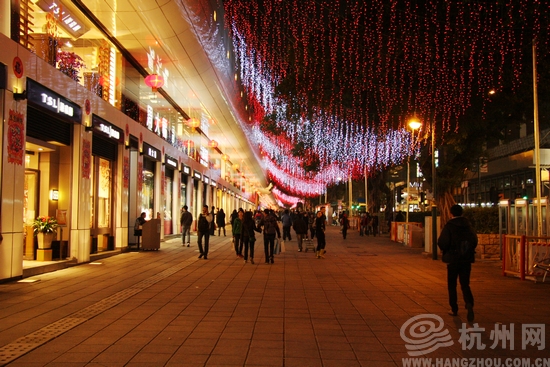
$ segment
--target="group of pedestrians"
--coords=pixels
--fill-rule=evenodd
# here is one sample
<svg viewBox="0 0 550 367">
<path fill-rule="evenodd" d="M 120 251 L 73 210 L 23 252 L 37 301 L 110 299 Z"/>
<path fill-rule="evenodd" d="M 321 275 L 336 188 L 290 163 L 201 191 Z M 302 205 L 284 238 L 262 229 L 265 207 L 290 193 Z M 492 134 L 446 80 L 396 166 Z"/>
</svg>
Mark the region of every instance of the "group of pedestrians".
<svg viewBox="0 0 550 367">
<path fill-rule="evenodd" d="M 460 205 L 453 205 L 450 210 L 452 217 L 443 228 L 437 243 L 443 254 L 442 260 L 447 264 L 447 283 L 450 309 L 449 314 L 457 317 L 459 309 L 458 305 L 457 282 L 459 280 L 467 314 L 467 320 L 472 323 L 474 319 L 474 299 L 470 287 L 471 264 L 475 261 L 475 250 L 478 242 L 477 236 L 467 219 L 462 216 L 463 210 Z M 238 210 L 233 211 L 230 217 L 232 229 L 234 248 L 237 256 L 244 259 L 244 262 L 254 264 L 255 232 L 263 233 L 265 264 L 274 264 L 275 238 L 282 239 L 275 211 L 266 208 L 263 213 L 259 212 L 255 215 L 250 211 Z M 286 209 L 281 217 L 283 232 L 283 240 L 291 240 L 290 228 L 295 230 L 299 253 L 303 250 L 303 242 L 308 236 L 308 227 L 312 229 L 312 237 L 317 236 L 316 258 L 324 258 L 326 242 L 325 238 L 326 222 L 325 207 L 321 207 L 311 224 L 309 212 L 299 212 L 292 218 Z M 197 221 L 199 258 L 208 259 L 209 237 L 213 232 L 214 222 L 218 227 L 218 236 L 222 228 L 225 236 L 225 215 L 222 208 L 214 215 L 214 208 L 210 213 L 208 206 L 204 205 Z M 193 218 L 186 205 L 182 209 L 180 219 L 182 230 L 182 241 L 184 246 L 190 247 L 190 232 Z M 361 230 L 360 235 L 371 232 L 366 220 L 376 218 L 365 215 L 361 220 Z M 349 226 L 349 221 L 345 212 L 341 219 L 343 238 L 346 239 L 347 230 Z M 145 220 L 145 212 L 136 221 L 141 226 Z"/>
</svg>

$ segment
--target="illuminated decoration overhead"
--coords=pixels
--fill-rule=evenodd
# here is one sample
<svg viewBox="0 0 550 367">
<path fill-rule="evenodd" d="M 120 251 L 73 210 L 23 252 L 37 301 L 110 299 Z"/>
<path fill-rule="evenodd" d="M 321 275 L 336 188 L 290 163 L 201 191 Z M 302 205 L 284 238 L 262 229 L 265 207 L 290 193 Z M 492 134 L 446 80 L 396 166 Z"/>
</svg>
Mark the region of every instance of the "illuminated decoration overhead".
<svg viewBox="0 0 550 367">
<path fill-rule="evenodd" d="M 503 74 L 513 74 L 517 88 L 527 57 L 524 53 L 534 38 L 542 48 L 548 46 L 548 23 L 550 7 L 546 1 L 506 0 L 500 2 L 427 0 L 423 1 L 374 0 L 365 2 L 302 0 L 225 0 L 226 25 L 231 31 L 238 75 L 234 79 L 243 85 L 242 103 L 239 107 L 232 101 L 239 122 L 253 147 L 259 147 L 264 166 L 276 186 L 286 194 L 313 196 L 323 192 L 329 184 L 337 182 L 337 177 L 359 177 L 365 172 L 375 172 L 387 166 L 402 163 L 411 153 L 411 135 L 407 120 L 413 112 L 423 124 L 422 136 L 430 136 L 432 125 L 440 131 L 449 132 L 457 128 L 457 122 L 475 98 L 489 101 L 488 90 L 502 91 Z"/>
<path fill-rule="evenodd" d="M 218 142 L 215 140 L 211 140 L 209 143 L 209 145 L 210 147 L 215 149 L 216 148 L 218 147 Z"/>
<path fill-rule="evenodd" d="M 228 161 L 229 160 L 229 156 L 226 154 L 222 154 L 221 159 L 225 161 Z"/>
<path fill-rule="evenodd" d="M 191 118 L 187 120 L 187 122 L 188 126 L 192 128 L 196 128 L 200 127 L 200 121 L 196 118 Z"/>
<path fill-rule="evenodd" d="M 164 85 L 164 80 L 163 76 L 155 74 L 149 74 L 145 79 L 145 84 L 150 87 L 151 87 L 153 92 L 156 92 L 160 87 L 161 89 Z"/>
</svg>

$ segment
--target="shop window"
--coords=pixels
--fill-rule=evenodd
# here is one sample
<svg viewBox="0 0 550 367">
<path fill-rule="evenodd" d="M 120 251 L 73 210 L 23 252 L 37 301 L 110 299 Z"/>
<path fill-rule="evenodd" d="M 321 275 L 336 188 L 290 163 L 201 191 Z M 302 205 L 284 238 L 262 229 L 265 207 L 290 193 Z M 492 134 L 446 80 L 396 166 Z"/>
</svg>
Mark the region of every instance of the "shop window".
<svg viewBox="0 0 550 367">
<path fill-rule="evenodd" d="M 111 161 L 98 157 L 94 157 L 91 181 L 92 183 L 90 199 L 91 214 L 90 219 L 90 228 L 110 228 L 111 208 L 112 174 Z"/>
</svg>

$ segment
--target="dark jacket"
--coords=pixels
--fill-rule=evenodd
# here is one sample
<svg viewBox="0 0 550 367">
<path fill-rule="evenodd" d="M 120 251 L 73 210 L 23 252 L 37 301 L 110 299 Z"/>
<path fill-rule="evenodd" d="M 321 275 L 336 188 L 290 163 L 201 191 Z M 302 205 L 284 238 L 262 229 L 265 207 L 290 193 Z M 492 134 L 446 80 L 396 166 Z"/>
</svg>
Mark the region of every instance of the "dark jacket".
<svg viewBox="0 0 550 367">
<path fill-rule="evenodd" d="M 225 214 L 221 208 L 217 213 L 216 216 L 216 225 L 219 227 L 224 227 L 225 225 Z"/>
<path fill-rule="evenodd" d="M 260 229 L 256 227 L 255 221 L 251 218 L 244 218 L 242 222 L 242 237 L 246 239 L 247 238 L 251 240 L 255 241 L 255 238 L 254 231 L 258 232 L 262 232 L 261 231 Z"/>
<path fill-rule="evenodd" d="M 180 223 L 183 227 L 184 226 L 190 227 L 191 225 L 193 220 L 192 215 L 189 211 L 183 211 L 180 218 Z"/>
<path fill-rule="evenodd" d="M 477 247 L 478 239 L 469 222 L 466 218 L 461 216 L 459 217 L 454 217 L 447 222 L 442 230 L 437 243 L 439 248 L 442 250 L 445 262 L 455 263 L 460 262 L 475 262 L 475 248 Z"/>
<path fill-rule="evenodd" d="M 295 220 L 293 224 L 293 229 L 295 230 L 296 234 L 306 234 L 308 229 L 308 225 L 304 219 L 305 218 L 301 215 L 298 215 Z"/>
</svg>

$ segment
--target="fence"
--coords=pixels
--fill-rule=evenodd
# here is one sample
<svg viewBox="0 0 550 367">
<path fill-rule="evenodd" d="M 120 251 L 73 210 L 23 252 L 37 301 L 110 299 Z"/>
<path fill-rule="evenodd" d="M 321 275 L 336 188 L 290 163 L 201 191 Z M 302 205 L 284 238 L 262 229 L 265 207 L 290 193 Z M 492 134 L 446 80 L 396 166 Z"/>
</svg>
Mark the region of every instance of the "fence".
<svg viewBox="0 0 550 367">
<path fill-rule="evenodd" d="M 502 272 L 503 276 L 509 275 L 518 276 L 522 281 L 527 278 L 535 280 L 544 274 L 544 270 L 535 268 L 534 265 L 541 262 L 542 260 L 550 258 L 550 237 L 540 237 L 509 235 L 504 235 L 502 258 Z"/>
</svg>

